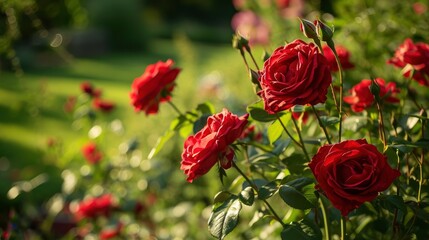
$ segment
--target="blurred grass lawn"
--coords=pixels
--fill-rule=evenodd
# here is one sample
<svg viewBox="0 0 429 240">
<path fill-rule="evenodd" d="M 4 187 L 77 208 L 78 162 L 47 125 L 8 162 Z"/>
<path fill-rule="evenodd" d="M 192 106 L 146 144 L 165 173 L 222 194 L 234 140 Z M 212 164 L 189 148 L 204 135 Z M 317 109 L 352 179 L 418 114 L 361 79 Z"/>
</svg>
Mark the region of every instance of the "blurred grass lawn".
<svg viewBox="0 0 429 240">
<path fill-rule="evenodd" d="M 208 100 L 215 103 L 217 112 L 226 107 L 234 111 L 244 111 L 245 105 L 256 100 L 243 63 L 240 54 L 228 44 L 220 45 L 207 45 L 190 42 L 185 36 L 178 36 L 172 40 L 162 40 L 154 41 L 147 52 L 117 53 L 90 59 L 75 59 L 68 66 L 38 68 L 27 72 L 21 77 L 16 77 L 14 73 L 1 72 L 0 91 L 0 158 L 3 165 L 0 175 L 6 181 L 28 180 L 43 172 L 61 172 L 56 167 L 62 168 L 70 161 L 80 161 L 80 148 L 88 139 L 86 132 L 77 131 L 72 128 L 73 117 L 64 111 L 63 107 L 68 96 L 76 96 L 80 94 L 80 84 L 87 80 L 103 91 L 103 99 L 114 101 L 117 106 L 112 114 L 102 117 L 107 120 L 120 119 L 125 127 L 124 136 L 110 138 L 103 143 L 103 148 L 113 152 L 117 151 L 119 143 L 135 137 L 140 143 L 139 148 L 144 154 L 148 154 L 158 138 L 167 128 L 170 122 L 176 115 L 172 108 L 166 104 L 161 105 L 159 114 L 152 116 L 146 116 L 142 113 L 135 113 L 128 97 L 132 81 L 143 73 L 146 66 L 159 60 L 174 59 L 182 71 L 179 75 L 176 88 L 173 93 L 173 102 L 183 111 L 194 109 L 197 104 Z M 213 73 L 222 81 L 221 88 L 223 95 L 222 99 L 202 95 L 199 87 L 201 80 Z M 44 158 L 49 138 L 60 139 L 64 147 L 64 155 L 61 161 Z M 11 186 L 3 186 L 2 191 L 7 189 Z M 177 159 L 179 168 L 181 159 Z"/>
</svg>

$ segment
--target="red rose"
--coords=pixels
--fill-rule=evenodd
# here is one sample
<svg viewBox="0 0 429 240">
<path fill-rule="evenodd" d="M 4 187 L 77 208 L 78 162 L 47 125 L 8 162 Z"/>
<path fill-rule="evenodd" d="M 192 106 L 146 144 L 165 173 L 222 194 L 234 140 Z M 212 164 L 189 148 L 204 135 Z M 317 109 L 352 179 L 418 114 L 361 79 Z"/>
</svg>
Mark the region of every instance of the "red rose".
<svg viewBox="0 0 429 240">
<path fill-rule="evenodd" d="M 104 216 L 109 217 L 110 213 L 115 207 L 114 201 L 112 195 L 108 194 L 106 194 L 99 197 L 93 198 L 89 198 L 79 203 L 76 213 L 76 215 L 78 219 L 87 218 L 94 218 L 100 216 Z"/>
<path fill-rule="evenodd" d="M 95 98 L 93 102 L 93 107 L 96 109 L 107 113 L 113 110 L 115 106 L 115 104 L 113 102 L 102 100 L 98 98 Z"/>
<path fill-rule="evenodd" d="M 411 39 L 406 39 L 403 44 L 399 46 L 394 55 L 394 57 L 388 60 L 387 63 L 403 69 L 402 72 L 405 77 L 411 77 L 411 73 L 414 71 L 412 78 L 422 85 L 429 87 L 429 45 L 424 43 L 416 43 L 415 45 Z"/>
<path fill-rule="evenodd" d="M 174 82 L 181 69 L 177 68 L 173 68 L 174 61 L 169 58 L 166 62 L 158 61 L 157 63 L 148 65 L 144 73 L 140 77 L 136 78 L 132 84 L 132 89 L 130 95 L 131 101 L 136 111 L 143 111 L 147 114 L 154 114 L 158 112 L 158 106 L 160 102 L 169 101 L 171 97 L 171 93 L 175 86 Z"/>
<path fill-rule="evenodd" d="M 187 138 L 184 144 L 184 149 L 182 155 L 181 169 L 188 175 L 187 181 L 191 182 L 196 178 L 205 174 L 219 161 L 221 166 L 225 169 L 231 168 L 234 152 L 229 145 L 231 144 L 242 135 L 247 123 L 248 114 L 239 117 L 231 113 L 225 108 L 222 112 L 209 117 L 207 120 L 207 124 L 197 133 Z"/>
<path fill-rule="evenodd" d="M 370 90 L 371 80 L 365 79 L 350 89 L 351 96 L 345 96 L 344 99 L 345 102 L 351 105 L 352 111 L 356 112 L 360 112 L 372 105 L 374 102 L 374 97 Z M 395 82 L 389 82 L 386 86 L 384 79 L 376 78 L 375 81 L 380 88 L 379 96 L 384 99 L 385 102 L 392 103 L 398 103 L 399 99 L 394 96 L 400 91 L 396 86 Z"/>
<path fill-rule="evenodd" d="M 81 150 L 83 155 L 88 162 L 88 163 L 93 164 L 95 164 L 99 162 L 102 158 L 102 154 L 97 148 L 96 144 L 94 143 L 89 143 L 85 145 L 84 145 Z"/>
<path fill-rule="evenodd" d="M 328 62 L 324 56 L 318 52 L 317 48 L 313 43 L 308 44 L 300 40 L 296 40 L 291 43 L 276 49 L 270 57 L 265 61 L 263 70 L 259 72 L 259 80 L 262 90 L 257 93 L 264 101 L 264 107 L 267 112 L 272 114 L 289 109 L 295 105 L 305 105 L 309 104 L 313 105 L 325 102 L 327 98 L 326 96 L 328 88 L 332 80 Z"/>
<path fill-rule="evenodd" d="M 350 61 L 350 55 L 349 51 L 345 48 L 341 46 L 336 46 L 335 48 L 343 70 L 350 69 L 354 68 L 354 63 L 353 65 Z M 339 70 L 333 51 L 326 45 L 324 45 L 323 48 L 324 55 L 328 61 L 329 62 L 329 66 L 331 71 L 335 72 Z"/>
<path fill-rule="evenodd" d="M 91 83 L 87 82 L 82 82 L 84 83 L 81 83 L 80 87 L 82 91 L 83 92 L 87 94 L 88 96 L 93 97 L 100 97 L 102 93 L 100 89 L 95 89 Z"/>
<path fill-rule="evenodd" d="M 364 138 L 359 140 L 349 140 L 336 144 L 326 145 L 321 147 L 311 161 L 309 165 L 318 183 L 315 187 L 322 191 L 335 207 L 340 210 L 342 215 L 345 216 L 351 211 L 357 208 L 366 201 L 371 201 L 377 197 L 378 193 L 387 189 L 396 178 L 400 176 L 400 172 L 390 167 L 385 156 L 379 152 L 375 146 L 367 143 Z"/>
</svg>

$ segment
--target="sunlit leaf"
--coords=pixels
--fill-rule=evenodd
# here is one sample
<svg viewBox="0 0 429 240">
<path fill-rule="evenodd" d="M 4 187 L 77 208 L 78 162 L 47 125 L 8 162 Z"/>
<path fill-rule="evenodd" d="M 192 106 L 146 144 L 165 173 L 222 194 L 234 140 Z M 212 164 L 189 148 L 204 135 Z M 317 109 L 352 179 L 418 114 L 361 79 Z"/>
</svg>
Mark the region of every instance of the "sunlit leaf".
<svg viewBox="0 0 429 240">
<path fill-rule="evenodd" d="M 208 221 L 208 227 L 210 232 L 212 236 L 216 237 L 218 239 L 224 239 L 226 235 L 230 233 L 236 226 L 238 222 L 238 217 L 242 206 L 237 196 L 231 194 L 230 198 L 226 199 L 223 203 L 216 205 L 213 209 L 210 217 Z"/>
<path fill-rule="evenodd" d="M 247 187 L 240 192 L 239 197 L 240 201 L 244 204 L 249 206 L 253 205 L 254 201 L 254 192 L 253 188 L 249 186 L 250 187 Z"/>
<path fill-rule="evenodd" d="M 277 116 L 274 114 L 270 114 L 265 111 L 263 101 L 259 101 L 255 103 L 250 105 L 247 107 L 247 111 L 250 115 L 252 119 L 262 122 L 269 122 L 273 121 L 277 119 Z M 283 114 L 279 113 L 277 114 L 280 116 Z"/>
<path fill-rule="evenodd" d="M 156 143 L 154 149 L 153 147 L 148 156 L 148 158 L 149 160 L 153 158 L 155 155 L 159 153 L 167 141 L 171 139 L 174 136 L 175 132 L 170 130 L 167 130 L 163 136 L 159 137 Z"/>
</svg>

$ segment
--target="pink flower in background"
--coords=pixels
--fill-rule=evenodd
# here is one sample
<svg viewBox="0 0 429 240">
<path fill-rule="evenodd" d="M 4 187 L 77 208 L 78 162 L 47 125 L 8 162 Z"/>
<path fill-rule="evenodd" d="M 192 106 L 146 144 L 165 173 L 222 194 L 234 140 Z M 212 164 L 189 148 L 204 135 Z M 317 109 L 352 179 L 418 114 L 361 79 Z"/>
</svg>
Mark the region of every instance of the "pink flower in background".
<svg viewBox="0 0 429 240">
<path fill-rule="evenodd" d="M 292 19 L 290 18 L 302 17 L 303 15 L 305 5 L 305 1 L 303 0 L 275 0 L 277 7 L 279 9 L 281 17 Z"/>
<path fill-rule="evenodd" d="M 95 98 L 93 101 L 93 107 L 96 109 L 106 113 L 110 112 L 115 108 L 115 104 L 112 102 L 104 100 L 102 100 L 99 98 Z"/>
<path fill-rule="evenodd" d="M 350 54 L 348 50 L 344 47 L 340 46 L 336 46 L 335 49 L 338 55 L 343 70 L 351 69 L 354 68 L 354 64 L 350 62 Z M 324 55 L 328 61 L 330 66 L 330 70 L 336 73 L 339 69 L 336 61 L 335 56 L 331 49 L 326 45 L 324 45 L 323 48 Z"/>
<path fill-rule="evenodd" d="M 160 102 L 170 101 L 171 97 L 171 92 L 173 91 L 175 84 L 174 82 L 181 69 L 173 67 L 174 61 L 169 58 L 166 62 L 158 61 L 157 63 L 148 65 L 144 72 L 140 77 L 136 78 L 132 84 L 132 89 L 130 94 L 131 102 L 136 111 L 142 111 L 146 113 L 146 115 L 151 114 L 157 114 Z"/>
<path fill-rule="evenodd" d="M 415 43 L 410 39 L 408 38 L 398 47 L 393 57 L 386 62 L 404 70 L 402 72 L 404 76 L 408 78 L 411 77 L 415 80 L 421 85 L 429 87 L 429 45 L 421 42 Z M 412 76 L 410 75 L 414 72 Z"/>
<path fill-rule="evenodd" d="M 84 157 L 87 161 L 87 162 L 91 164 L 95 164 L 99 162 L 102 158 L 102 154 L 98 149 L 96 144 L 91 142 L 92 143 L 88 143 L 82 147 L 81 151 Z"/>
<path fill-rule="evenodd" d="M 420 2 L 417 2 L 412 5 L 414 11 L 417 15 L 421 15 L 425 13 L 427 11 L 427 7 L 424 3 Z"/>
<path fill-rule="evenodd" d="M 116 205 L 113 198 L 111 194 L 106 194 L 98 197 L 90 198 L 81 201 L 79 204 L 76 211 L 76 216 L 80 221 L 80 219 L 89 218 L 95 218 L 101 216 L 108 217 L 114 208 L 116 208 Z"/>
<path fill-rule="evenodd" d="M 361 112 L 365 109 L 371 106 L 374 102 L 374 97 L 370 90 L 371 80 L 365 79 L 359 83 L 354 86 L 350 90 L 351 96 L 345 96 L 343 101 L 351 105 L 352 111 L 357 112 Z M 396 93 L 399 93 L 401 90 L 396 87 L 396 83 L 390 82 L 386 84 L 384 79 L 380 78 L 376 78 L 375 81 L 381 89 L 379 93 L 381 98 L 384 98 L 384 101 L 390 103 L 398 103 L 400 99 L 396 98 Z"/>
<path fill-rule="evenodd" d="M 231 25 L 234 31 L 235 31 L 240 35 L 244 37 L 249 40 L 249 45 L 266 45 L 269 43 L 270 33 L 270 29 L 269 25 L 265 22 L 257 15 L 251 11 L 242 11 L 235 14 L 232 18 Z"/>
<path fill-rule="evenodd" d="M 219 161 L 222 168 L 227 169 L 231 167 L 234 155 L 234 151 L 229 145 L 231 144 L 241 136 L 247 124 L 248 114 L 240 117 L 231 113 L 227 109 L 223 109 L 223 111 L 207 118 L 207 124 L 198 132 L 194 135 L 188 137 L 185 142 L 182 157 L 181 168 L 187 176 L 187 181 L 191 182 L 198 177 L 207 173 Z"/>
</svg>

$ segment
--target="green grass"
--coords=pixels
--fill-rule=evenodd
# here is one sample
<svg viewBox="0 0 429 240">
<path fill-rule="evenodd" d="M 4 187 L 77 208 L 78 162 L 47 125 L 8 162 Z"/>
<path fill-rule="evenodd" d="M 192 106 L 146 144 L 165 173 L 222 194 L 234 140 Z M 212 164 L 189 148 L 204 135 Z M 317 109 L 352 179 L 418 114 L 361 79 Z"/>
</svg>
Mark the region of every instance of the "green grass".
<svg viewBox="0 0 429 240">
<path fill-rule="evenodd" d="M 102 140 L 103 146 L 114 153 L 121 142 L 136 138 L 140 143 L 139 147 L 143 154 L 148 154 L 158 138 L 165 130 L 176 114 L 171 107 L 166 104 L 161 105 L 159 114 L 152 116 L 146 116 L 142 113 L 136 113 L 130 104 L 128 95 L 132 81 L 143 73 L 146 66 L 159 60 L 173 59 L 182 70 L 177 80 L 177 86 L 174 91 L 173 101 L 183 111 L 190 110 L 196 107 L 198 103 L 209 100 L 215 103 L 216 110 L 220 111 L 223 106 L 235 111 L 243 111 L 245 106 L 256 99 L 252 92 L 252 87 L 247 77 L 246 71 L 239 53 L 228 44 L 222 45 L 208 45 L 192 43 L 185 36 L 178 36 L 172 41 L 156 41 L 149 47 L 150 51 L 130 53 L 116 53 L 92 59 L 73 59 L 71 63 L 63 66 L 39 68 L 28 71 L 20 78 L 13 73 L 1 72 L 0 91 L 0 157 L 10 165 L 10 170 L 19 169 L 17 177 L 11 178 L 10 173 L 13 171 L 2 172 L 1 176 L 14 180 L 27 180 L 45 171 L 49 165 L 53 171 L 59 171 L 72 161 L 80 161 L 80 146 L 88 139 L 86 131 L 73 129 L 73 116 L 64 112 L 63 106 L 68 96 L 76 96 L 81 95 L 79 85 L 86 80 L 103 90 L 103 98 L 114 101 L 118 106 L 111 115 L 101 116 L 101 121 L 120 119 L 125 127 L 124 135 L 116 135 L 107 131 Z M 221 83 L 222 98 L 202 94 L 199 88 L 201 79 L 215 71 Z M 62 141 L 64 153 L 61 159 L 46 158 L 47 141 L 50 137 Z"/>
</svg>

